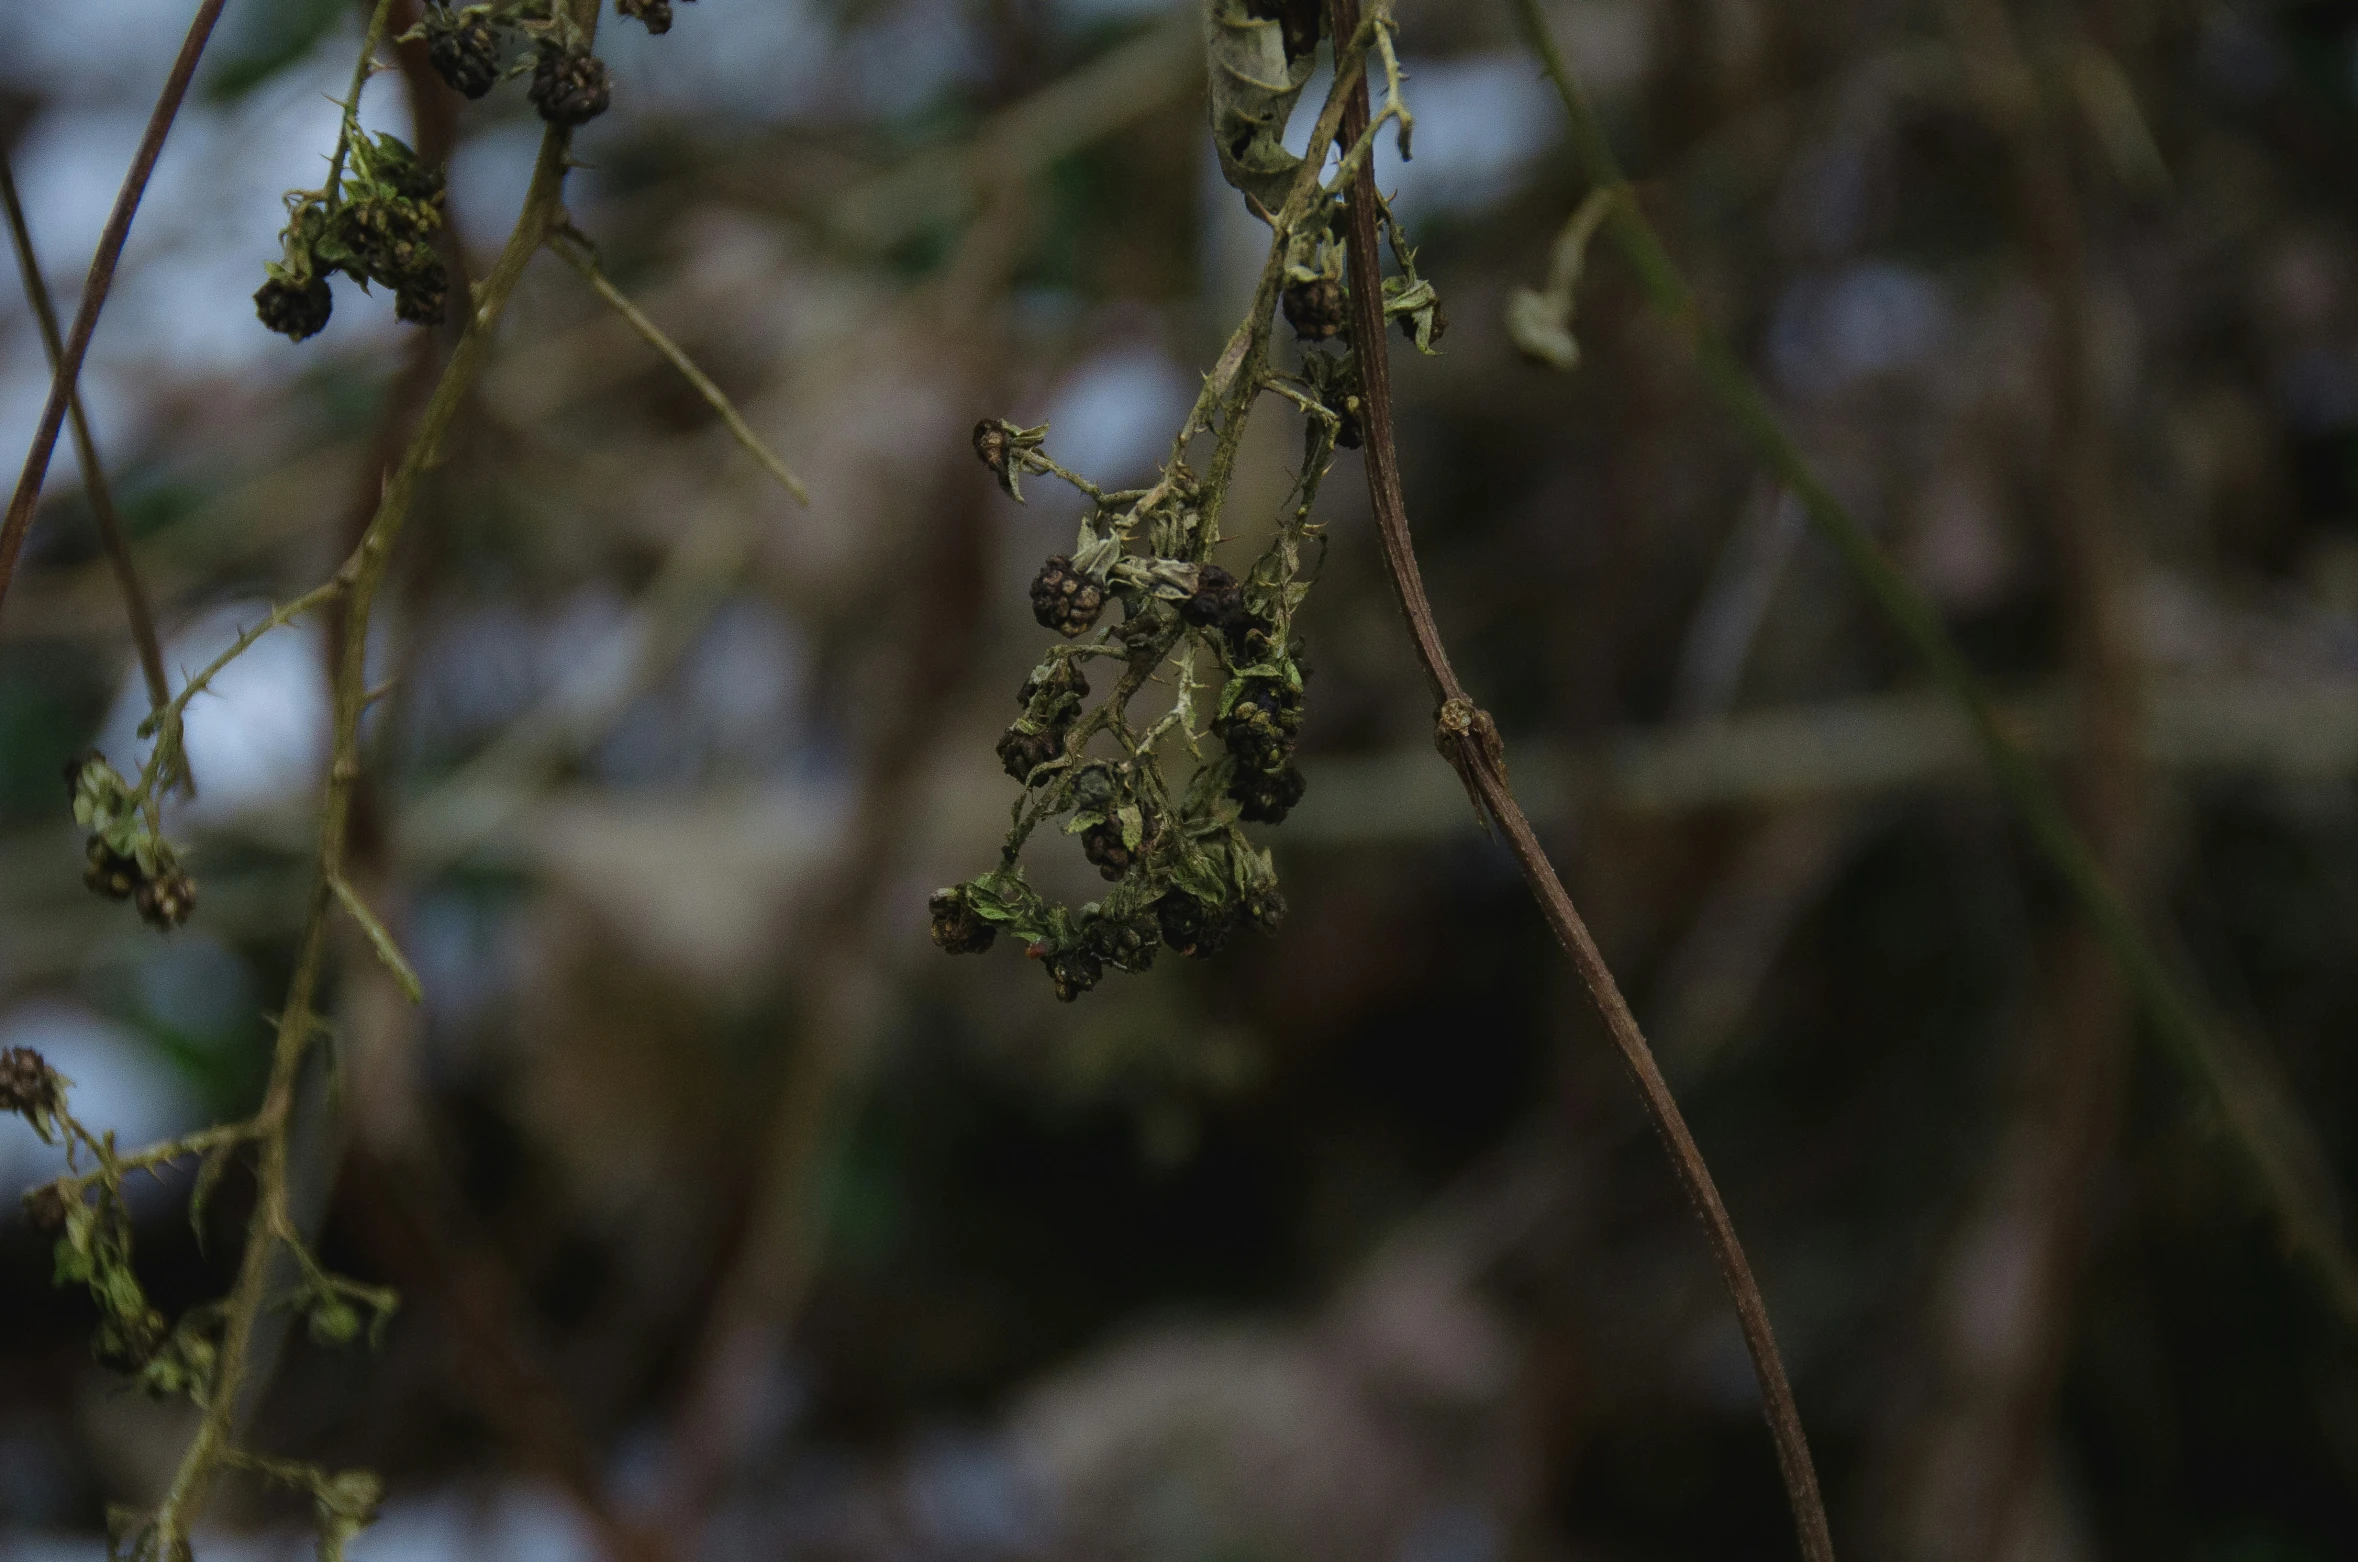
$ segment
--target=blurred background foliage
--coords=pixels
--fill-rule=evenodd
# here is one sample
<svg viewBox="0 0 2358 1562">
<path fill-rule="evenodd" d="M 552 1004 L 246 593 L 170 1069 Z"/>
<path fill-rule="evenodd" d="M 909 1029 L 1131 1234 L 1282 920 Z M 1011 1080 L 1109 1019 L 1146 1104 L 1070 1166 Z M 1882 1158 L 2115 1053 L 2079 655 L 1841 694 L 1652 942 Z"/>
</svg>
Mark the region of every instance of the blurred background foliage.
<svg viewBox="0 0 2358 1562">
<path fill-rule="evenodd" d="M 769 486 L 691 391 L 561 265 L 538 264 L 411 528 L 386 611 L 362 856 L 428 992 L 415 1013 L 349 948 L 297 1165 L 328 1261 L 406 1297 L 381 1356 L 278 1349 L 257 1442 L 387 1474 L 393 1497 L 358 1556 L 1131 1558 L 1194 1562 L 1783 1556 L 1790 1535 L 1741 1344 L 1702 1243 L 1564 962 L 1441 763 L 1348 455 L 1321 503 L 1333 538 L 1309 612 L 1308 798 L 1273 840 L 1294 908 L 1282 932 L 1059 1004 L 1022 959 L 943 960 L 924 939 L 924 893 L 986 863 L 1012 792 L 991 751 L 1040 643 L 1022 587 L 1076 515 L 1060 495 L 1007 504 L 967 449 L 978 417 L 1049 423 L 1056 455 L 1110 484 L 1147 477 L 1252 285 L 1259 231 L 1208 157 L 1193 17 L 1147 0 L 695 0 L 666 37 L 607 27 L 616 108 L 582 134 L 570 208 L 620 284 L 691 351 L 814 491 L 806 511 Z M 1399 360 L 1404 471 L 1440 619 L 1575 893 L 1660 1047 L 1762 1276 L 1850 1556 L 2295 1562 L 2358 1555 L 2358 1339 L 2274 1240 L 2256 1194 L 2180 1075 L 2135 1048 L 2061 1135 L 2052 1072 L 2130 1020 L 2056 999 L 2087 951 L 1915 666 L 1710 404 L 1684 350 L 1601 252 L 1578 301 L 1576 374 L 1520 361 L 1501 322 L 1579 198 L 1549 95 L 1497 6 L 1401 0 L 1418 157 L 1378 163 L 1451 316 L 1440 358 Z M 2012 9 L 2085 250 L 2097 441 L 2125 542 L 2110 566 L 2145 704 L 2134 892 L 2250 1058 L 2306 1109 L 2296 1148 L 2329 1190 L 2358 1163 L 2358 8 L 2333 0 L 2024 0 Z M 1903 561 L 2053 756 L 2074 750 L 2052 283 L 2027 249 L 2002 136 L 1962 84 L 1955 16 L 1904 0 L 1572 0 L 1549 9 L 1669 243 L 1826 478 Z M 285 189 L 315 183 L 362 18 L 349 0 L 237 0 L 159 171 L 83 384 L 177 671 L 340 559 L 444 343 L 344 289 L 327 333 L 297 348 L 250 317 Z M 145 696 L 66 451 L 0 626 L 0 1044 L 40 1046 L 78 1085 L 81 1116 L 139 1142 L 251 1106 L 290 957 L 328 720 L 316 628 L 266 640 L 190 716 L 197 918 L 167 940 L 85 893 L 57 769 L 92 741 L 127 763 Z M 87 1361 L 88 1312 L 13 1207 L 0 1220 L 0 1551 L 90 1555 L 107 1501 L 151 1501 L 189 1426 Z M 184 8 L 0 0 L 0 127 L 52 285 L 68 306 Z M 535 129 L 515 93 L 465 106 L 412 64 L 372 88 L 366 117 L 448 163 L 456 253 L 479 276 L 521 198 Z M 196 1241 L 177 1185 L 146 1188 L 142 1264 L 167 1307 L 221 1290 L 244 1213 L 233 1178 Z M 48 373 L 14 288 L 0 305 L 0 449 L 28 438 Z M 1248 443 L 1232 524 L 1264 536 L 1289 481 L 1295 414 L 1271 407 Z M 276 1557 L 308 1543 L 281 1498 L 234 1489 L 202 1553 Z M 50 1164 L 13 1121 L 0 1160 L 19 1186 Z"/>
</svg>

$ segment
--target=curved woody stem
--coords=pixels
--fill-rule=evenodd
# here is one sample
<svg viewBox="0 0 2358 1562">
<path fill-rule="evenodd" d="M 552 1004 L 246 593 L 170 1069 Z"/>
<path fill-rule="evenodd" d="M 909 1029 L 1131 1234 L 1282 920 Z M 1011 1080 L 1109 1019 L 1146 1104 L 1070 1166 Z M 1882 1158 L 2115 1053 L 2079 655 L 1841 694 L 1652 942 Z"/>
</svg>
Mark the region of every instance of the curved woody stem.
<svg viewBox="0 0 2358 1562">
<path fill-rule="evenodd" d="M 1628 1003 L 1509 787 L 1496 726 L 1469 696 L 1452 668 L 1415 556 L 1397 464 L 1377 244 L 1377 202 L 1371 166 L 1359 162 L 1349 197 L 1348 253 L 1352 336 L 1362 382 L 1369 491 L 1385 561 L 1418 656 L 1438 698 L 1436 744 L 1506 840 L 1549 926 L 1570 955 L 1630 1073 L 1714 1250 L 1752 1359 L 1803 1555 L 1810 1562 L 1832 1562 L 1834 1552 L 1811 1454 L 1760 1290 L 1713 1178 Z M 1352 91 L 1342 130 L 1347 144 L 1358 144 L 1369 117 L 1364 92 Z M 1358 0 L 1330 0 L 1334 36 L 1350 38 L 1358 27 Z"/>
</svg>

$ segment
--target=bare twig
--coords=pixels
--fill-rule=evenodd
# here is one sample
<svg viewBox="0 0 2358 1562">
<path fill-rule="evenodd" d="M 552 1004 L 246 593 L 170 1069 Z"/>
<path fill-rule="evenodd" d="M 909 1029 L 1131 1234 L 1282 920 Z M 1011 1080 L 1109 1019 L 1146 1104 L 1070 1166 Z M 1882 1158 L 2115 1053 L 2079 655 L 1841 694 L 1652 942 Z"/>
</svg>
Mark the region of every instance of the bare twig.
<svg viewBox="0 0 2358 1562">
<path fill-rule="evenodd" d="M 4 601 L 76 384 L 144 190 L 226 0 L 201 0 L 153 111 L 102 234 L 35 435 L 4 519 L 0 519 L 0 604 Z"/>
<path fill-rule="evenodd" d="M 85 489 L 105 552 L 116 575 L 152 707 L 166 703 L 170 693 L 150 600 L 131 553 L 78 389 L 72 388 L 68 403 L 68 418 Z M 25 294 L 34 315 L 54 375 L 63 359 L 63 344 L 54 304 L 34 250 L 31 234 L 7 157 L 0 152 L 0 203 L 4 205 Z"/>
<path fill-rule="evenodd" d="M 1689 287 L 1633 196 L 1614 202 L 1607 231 L 1654 307 L 1690 339 L 1706 382 L 1761 458 L 1796 497 L 1879 609 L 1923 660 L 1939 686 L 1964 712 L 1994 779 L 2039 852 L 2059 877 L 2136 995 L 2166 1053 L 2222 1107 L 2223 1117 L 2272 1208 L 2288 1245 L 2308 1261 L 2337 1311 L 2358 1325 L 2358 1269 L 2333 1215 L 2308 1197 L 2298 1170 L 2234 1078 L 2204 1019 L 2147 937 L 2047 777 L 2006 731 L 1995 702 L 1926 598 L 1817 476 L 1780 424 L 1761 388 L 1729 343 L 1705 318 Z M 1567 66 L 1534 0 L 1511 0 L 1512 8 L 1554 85 L 1566 112 L 1574 154 L 1591 183 L 1631 192 L 1578 81 Z"/>
<path fill-rule="evenodd" d="M 548 247 L 577 271 L 602 298 L 681 374 L 721 418 L 734 439 L 800 503 L 808 506 L 810 496 L 803 482 L 753 433 L 733 403 L 675 342 L 638 309 L 605 275 L 588 240 L 567 226 L 551 234 Z"/>
<path fill-rule="evenodd" d="M 1411 538 L 1396 455 L 1377 244 L 1377 201 L 1371 168 L 1362 162 L 1350 194 L 1348 240 L 1352 336 L 1366 404 L 1366 462 L 1370 495 L 1384 556 L 1417 653 L 1438 698 L 1436 743 L 1505 837 L 1549 925 L 1572 958 L 1668 1149 L 1677 1176 L 1706 1228 L 1753 1362 L 1803 1555 L 1812 1562 L 1831 1562 L 1834 1552 L 1809 1447 L 1759 1288 L 1705 1161 L 1616 981 L 1508 786 L 1497 728 L 1466 692 L 1454 672 L 1422 581 Z M 1334 36 L 1348 38 L 1358 29 L 1358 0 L 1330 0 Z M 1352 90 L 1343 126 L 1345 142 L 1356 141 L 1369 118 L 1364 92 Z"/>
</svg>

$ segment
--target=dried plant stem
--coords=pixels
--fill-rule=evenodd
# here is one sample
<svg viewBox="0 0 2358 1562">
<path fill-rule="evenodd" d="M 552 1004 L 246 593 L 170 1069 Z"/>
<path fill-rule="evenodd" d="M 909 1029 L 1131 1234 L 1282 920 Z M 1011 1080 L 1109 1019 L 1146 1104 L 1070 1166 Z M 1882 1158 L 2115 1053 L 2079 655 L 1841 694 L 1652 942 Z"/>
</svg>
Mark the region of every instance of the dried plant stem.
<svg viewBox="0 0 2358 1562">
<path fill-rule="evenodd" d="M 67 405 L 68 421 L 87 495 L 102 543 L 119 586 L 152 707 L 161 706 L 171 697 L 150 599 L 136 567 L 77 387 L 71 389 Z M 34 315 L 53 374 L 63 362 L 63 342 L 53 301 L 35 253 L 30 230 L 7 157 L 0 153 L 0 203 L 4 205 L 25 294 Z"/>
<path fill-rule="evenodd" d="M 1926 598 L 1816 475 L 1779 423 L 1765 395 L 1733 348 L 1708 321 L 1627 184 L 1581 87 L 1569 70 L 1534 0 L 1509 0 L 1531 46 L 1554 84 L 1567 115 L 1574 156 L 1591 183 L 1621 192 L 1608 217 L 1607 231 L 1654 307 L 1691 340 L 1704 379 L 1759 456 L 1796 497 L 1879 609 L 1923 660 L 1937 683 L 1965 714 L 1998 788 L 2127 981 L 2164 1049 L 2217 1103 L 2288 1244 L 2308 1261 L 2337 1311 L 2358 1327 L 2358 1264 L 2345 1245 L 2335 1215 L 2308 1194 L 2294 1157 L 2270 1126 L 2272 1117 L 2296 1110 L 2290 1100 L 2269 1101 L 2244 1079 L 2153 946 L 2046 776 L 2006 731 L 1992 698 Z"/>
<path fill-rule="evenodd" d="M 808 506 L 810 496 L 803 482 L 753 433 L 733 403 L 676 343 L 639 310 L 605 275 L 586 239 L 568 228 L 552 233 L 548 247 L 577 271 L 600 297 L 681 374 L 721 418 L 734 439 L 800 503 Z"/>
<path fill-rule="evenodd" d="M 257 1131 L 256 1203 L 237 1277 L 227 1300 L 217 1372 L 206 1399 L 203 1418 L 155 1519 L 158 1554 L 175 1556 L 220 1470 L 233 1459 L 235 1415 L 273 1255 L 294 1234 L 288 1212 L 288 1129 L 304 1059 L 319 1027 L 314 1007 L 338 885 L 343 879 L 347 822 L 360 774 L 360 721 L 368 701 L 365 665 L 369 616 L 416 489 L 483 365 L 500 315 L 532 258 L 559 221 L 570 133 L 553 127 L 544 135 L 521 216 L 489 277 L 474 291 L 466 324 L 403 457 L 389 477 L 366 533 L 330 583 L 344 610 L 346 630 L 333 680 L 334 738 L 319 833 L 318 871 L 278 1027 L 267 1091 L 253 1121 Z"/>
<path fill-rule="evenodd" d="M 1370 495 L 1385 561 L 1418 654 L 1439 700 L 1436 743 L 1500 829 L 1549 925 L 1572 958 L 1669 1152 L 1674 1170 L 1705 1227 L 1750 1353 L 1803 1555 L 1811 1562 L 1832 1562 L 1834 1551 L 1810 1451 L 1760 1290 L 1713 1178 L 1629 1005 L 1508 785 L 1497 729 L 1456 677 L 1424 587 L 1409 528 L 1396 454 L 1377 244 L 1377 199 L 1370 166 L 1361 162 L 1350 197 L 1348 245 L 1352 334 L 1366 406 L 1366 464 Z M 1335 37 L 1348 38 L 1357 30 L 1358 0 L 1330 0 Z M 1343 124 L 1345 141 L 1355 141 L 1369 117 L 1364 94 L 1354 89 Z"/>
<path fill-rule="evenodd" d="M 0 519 L 0 604 L 5 598 L 87 353 L 144 191 L 226 0 L 201 0 L 158 100 L 102 233 L 37 429 L 4 519 Z"/>
</svg>

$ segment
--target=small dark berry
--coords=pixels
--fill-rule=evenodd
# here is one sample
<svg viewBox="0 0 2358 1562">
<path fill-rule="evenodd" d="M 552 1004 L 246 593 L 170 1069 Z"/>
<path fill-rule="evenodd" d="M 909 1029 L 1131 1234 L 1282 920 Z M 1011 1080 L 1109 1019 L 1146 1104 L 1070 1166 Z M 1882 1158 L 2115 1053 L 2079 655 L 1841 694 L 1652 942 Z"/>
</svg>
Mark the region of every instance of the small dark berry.
<svg viewBox="0 0 2358 1562">
<path fill-rule="evenodd" d="M 1246 897 L 1243 907 L 1245 917 L 1259 932 L 1274 933 L 1282 923 L 1289 909 L 1286 897 L 1272 884 Z"/>
<path fill-rule="evenodd" d="M 1233 922 L 1233 915 L 1228 908 L 1210 905 L 1181 890 L 1173 889 L 1165 893 L 1154 906 L 1163 942 L 1178 953 L 1195 958 L 1210 958 L 1225 941 Z"/>
<path fill-rule="evenodd" d="M 0 1052 L 0 1114 L 22 1115 L 30 1120 L 56 1112 L 60 1104 L 59 1078 L 39 1052 L 29 1047 L 14 1047 Z"/>
<path fill-rule="evenodd" d="M 1027 782 L 1037 768 L 1057 758 L 1062 750 L 1062 737 L 1060 733 L 1027 730 L 1021 723 L 1009 727 L 998 742 L 997 753 L 1007 774 L 1018 781 Z"/>
<path fill-rule="evenodd" d="M 578 126 L 603 114 L 610 105 L 612 88 L 610 74 L 604 62 L 585 49 L 566 49 L 544 44 L 528 95 L 544 121 L 561 126 Z"/>
<path fill-rule="evenodd" d="M 1327 341 L 1337 336 L 1346 324 L 1347 292 L 1340 282 L 1326 278 L 1288 284 L 1281 296 L 1281 307 L 1285 318 L 1295 331 L 1298 339 L 1309 341 Z"/>
<path fill-rule="evenodd" d="M 134 858 L 116 852 L 102 839 L 93 835 L 88 843 L 84 876 L 86 886 L 93 892 L 117 901 L 127 900 L 140 890 L 147 879 Z"/>
<path fill-rule="evenodd" d="M 298 282 L 275 276 L 269 277 L 253 296 L 258 318 L 269 329 L 299 342 L 319 333 L 330 320 L 333 301 L 329 285 L 323 277 L 313 276 Z"/>
<path fill-rule="evenodd" d="M 455 14 L 437 4 L 428 10 L 423 23 L 429 63 L 438 76 L 452 89 L 472 100 L 486 96 L 500 76 L 500 37 L 497 29 L 486 14 L 472 10 Z"/>
<path fill-rule="evenodd" d="M 1306 781 L 1298 767 L 1289 763 L 1274 774 L 1240 769 L 1229 786 L 1229 795 L 1240 804 L 1240 817 L 1250 823 L 1280 824 L 1304 796 Z"/>
<path fill-rule="evenodd" d="M 667 33 L 674 21 L 670 0 L 616 0 L 616 12 L 622 17 L 639 20 L 651 36 Z"/>
<path fill-rule="evenodd" d="M 144 920 L 161 931 L 170 931 L 184 923 L 196 906 L 196 884 L 186 872 L 170 870 L 139 885 L 136 898 L 139 913 Z"/>
<path fill-rule="evenodd" d="M 939 890 L 929 897 L 928 905 L 931 921 L 931 936 L 940 948 L 951 954 L 978 953 L 990 948 L 996 937 L 996 926 L 975 913 L 963 887 Z"/>
<path fill-rule="evenodd" d="M 1056 555 L 1049 558 L 1029 588 L 1034 617 L 1041 627 L 1053 629 L 1069 638 L 1083 634 L 1096 623 L 1104 604 L 1104 587 L 1075 569 L 1068 556 Z"/>
</svg>

